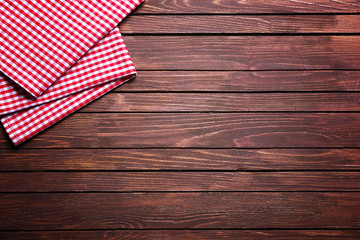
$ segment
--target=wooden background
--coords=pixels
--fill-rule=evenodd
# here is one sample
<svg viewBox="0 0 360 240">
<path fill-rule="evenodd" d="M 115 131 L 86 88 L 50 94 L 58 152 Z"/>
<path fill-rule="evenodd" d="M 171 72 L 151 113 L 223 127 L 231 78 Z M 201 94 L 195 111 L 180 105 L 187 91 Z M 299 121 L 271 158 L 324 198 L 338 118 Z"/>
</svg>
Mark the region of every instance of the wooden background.
<svg viewBox="0 0 360 240">
<path fill-rule="evenodd" d="M 360 17 L 360 2 L 356 0 L 270 0 L 148 0 L 119 26 L 139 74 L 137 78 L 98 100 L 16 149 L 12 147 L 3 130 L 0 134 L 0 239 L 360 239 L 360 233 Z"/>
</svg>

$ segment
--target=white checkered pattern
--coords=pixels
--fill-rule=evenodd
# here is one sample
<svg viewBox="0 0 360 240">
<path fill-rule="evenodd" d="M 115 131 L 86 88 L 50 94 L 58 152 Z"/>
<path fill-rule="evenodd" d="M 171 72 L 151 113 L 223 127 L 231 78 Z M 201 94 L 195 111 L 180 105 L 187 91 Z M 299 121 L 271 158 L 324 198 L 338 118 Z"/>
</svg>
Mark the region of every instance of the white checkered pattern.
<svg viewBox="0 0 360 240">
<path fill-rule="evenodd" d="M 115 28 L 90 49 L 84 55 L 38 98 L 32 96 L 20 86 L 7 77 L 0 77 L 0 109 L 1 121 L 10 138 L 16 146 L 32 137 L 50 126 L 109 91 L 129 80 L 136 76 L 136 72 L 118 28 Z M 123 2 L 131 3 L 131 8 L 128 8 L 129 5 L 122 5 L 122 11 L 127 14 L 144 0 L 135 0 L 133 1 L 118 1 Z M 23 81 L 33 83 L 32 75 Z M 107 1 L 109 5 L 112 1 Z"/>
<path fill-rule="evenodd" d="M 7 79 L 0 77 L 0 115 L 7 114 L 52 101 L 92 87 L 128 75 L 135 74 L 135 69 L 127 50 L 118 28 L 117 27 L 89 51 L 68 71 L 43 94 L 39 98 L 35 99 L 24 92 L 18 85 Z"/>
<path fill-rule="evenodd" d="M 109 32 L 134 9 L 144 0 L 2 0 L 0 4 L 0 70 L 34 97 L 38 97 L 43 93 L 92 47 Z"/>
<path fill-rule="evenodd" d="M 47 103 L 7 116 L 1 119 L 3 125 L 10 138 L 14 144 L 16 146 L 34 136 L 62 119 L 77 110 L 111 90 L 131 79 L 135 75 L 129 75 L 115 81 L 86 90 L 52 102 Z"/>
<path fill-rule="evenodd" d="M 16 146 L 75 111 L 109 91 L 136 76 L 136 72 L 118 28 L 115 28 L 112 32 L 103 39 L 65 74 L 62 78 L 50 87 L 48 91 L 38 99 L 33 99 L 24 95 L 24 91 L 13 83 L 5 78 L 0 78 L 0 103 L 1 115 L 6 114 L 1 120 L 10 138 Z M 7 114 L 14 111 L 16 113 Z"/>
</svg>

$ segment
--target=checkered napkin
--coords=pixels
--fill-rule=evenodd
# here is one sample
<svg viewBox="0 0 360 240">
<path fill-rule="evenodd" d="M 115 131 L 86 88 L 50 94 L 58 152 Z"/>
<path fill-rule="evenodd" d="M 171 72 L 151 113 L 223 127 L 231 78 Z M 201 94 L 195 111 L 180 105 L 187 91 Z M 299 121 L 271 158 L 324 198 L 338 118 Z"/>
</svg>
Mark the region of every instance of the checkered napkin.
<svg viewBox="0 0 360 240">
<path fill-rule="evenodd" d="M 97 42 L 113 29 L 129 13 L 140 4 L 140 0 L 3 0 L 0 4 L 1 19 L 0 23 L 1 29 L 0 41 L 1 71 L 32 95 L 38 97 L 62 75 Z"/>
<path fill-rule="evenodd" d="M 19 25 L 23 32 L 6 30 L 5 35 L 1 36 L 1 71 L 7 76 L 0 76 L 0 109 L 1 121 L 11 140 L 17 145 L 28 139 L 80 108 L 109 91 L 134 77 L 136 72 L 118 28 L 114 28 L 123 18 L 142 2 L 142 0 L 114 1 L 68 1 L 7 1 L 0 3 L 2 12 L 5 8 L 5 18 L 1 11 L 1 23 L 9 24 L 8 15 Z M 53 15 L 59 17 L 55 10 L 62 12 L 62 8 L 66 8 L 74 15 L 73 9 L 77 18 L 69 19 L 64 23 L 53 17 L 51 24 L 45 18 L 37 7 L 33 9 L 35 2 L 46 5 L 46 9 L 50 12 L 46 16 Z M 58 31 L 50 32 L 50 36 L 43 33 L 37 36 L 31 31 L 45 25 L 55 29 L 61 27 L 63 33 L 71 29 L 71 37 L 56 38 Z M 22 2 L 18 6 L 14 7 L 12 2 Z M 83 48 L 92 42 L 92 48 Z M 91 27 L 82 28 L 84 24 Z M 21 41 L 26 37 L 27 41 Z M 30 41 L 31 45 L 25 45 Z M 22 26 L 25 21 L 27 25 Z"/>
</svg>

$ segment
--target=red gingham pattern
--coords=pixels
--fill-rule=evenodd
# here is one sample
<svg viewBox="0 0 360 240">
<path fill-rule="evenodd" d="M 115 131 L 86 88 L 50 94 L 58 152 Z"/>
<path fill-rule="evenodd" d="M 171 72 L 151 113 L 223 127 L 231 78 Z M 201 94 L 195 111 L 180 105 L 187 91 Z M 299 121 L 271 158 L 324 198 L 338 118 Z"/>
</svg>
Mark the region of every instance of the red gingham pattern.
<svg viewBox="0 0 360 240">
<path fill-rule="evenodd" d="M 35 99 L 27 94 L 18 85 L 7 79 L 0 77 L 0 115 L 7 114 L 52 101 L 69 95 L 118 78 L 130 75 L 135 75 L 135 68 L 128 53 L 122 37 L 118 28 L 114 28 L 105 38 L 101 40 L 89 51 L 68 71 L 43 94 L 39 98 Z"/>
<path fill-rule="evenodd" d="M 34 97 L 39 97 L 96 43 L 108 33 L 135 8 L 144 0 L 2 0 L 0 4 L 0 70 L 8 77 L 19 85 Z"/>
<path fill-rule="evenodd" d="M 1 45 L 1 53 L 10 54 L 6 56 L 1 56 L 1 70 L 8 76 L 0 77 L 0 109 L 1 121 L 10 138 L 16 146 L 25 141 L 77 110 L 111 90 L 136 76 L 135 69 L 118 28 L 109 28 L 107 36 L 103 26 L 99 27 L 98 22 L 94 22 L 91 28 L 103 33 L 104 38 L 93 41 L 93 47 L 83 52 L 73 63 L 69 65 L 68 69 L 58 76 L 58 80 L 52 84 L 40 97 L 35 98 L 22 88 L 28 83 L 38 87 L 37 82 L 47 80 L 41 75 L 37 77 L 37 71 L 42 68 L 46 70 L 53 65 L 42 66 L 47 62 L 41 62 L 38 66 L 36 60 L 33 65 L 27 66 L 23 61 L 19 66 L 18 70 L 15 66 L 20 63 L 19 56 L 26 58 L 26 55 L 12 56 L 9 50 L 16 48 L 20 40 L 18 39 L 12 43 L 8 41 Z M 121 20 L 144 0 L 130 0 L 128 1 L 120 1 Z M 51 63 L 64 64 L 66 53 L 60 60 L 55 56 Z M 116 2 L 103 0 L 94 2 L 113 6 Z M 23 76 L 22 83 L 18 83 L 19 78 L 14 82 L 13 76 Z M 49 56 L 49 54 L 44 51 L 39 53 L 39 58 Z M 4 59 L 10 56 L 15 61 L 13 65 L 7 62 L 10 58 L 4 61 Z M 44 44 L 52 44 L 50 39 L 42 39 Z M 30 47 L 27 51 L 23 44 L 20 48 L 26 52 L 34 50 Z M 64 42 L 62 44 L 68 53 L 71 51 Z M 22 1 L 28 4 L 33 5 L 35 1 Z M 4 9 L 4 3 L 0 3 L 0 11 Z M 79 42 L 81 40 L 72 38 L 71 41 Z M 4 21 L 2 11 L 0 22 Z M 5 1 L 5 5 L 12 3 L 11 1 Z M 77 1 L 83 4 L 90 2 L 84 1 Z M 49 1 L 49 4 L 54 4 L 54 1 Z M 33 44 L 40 50 L 39 45 Z M 45 0 L 39 3 L 46 4 Z M 81 31 L 80 24 L 77 29 Z M 0 36 L 1 41 L 5 36 Z M 12 66 L 7 69 L 7 64 Z M 58 38 L 53 41 L 60 41 Z"/>
<path fill-rule="evenodd" d="M 1 119 L 3 125 L 10 138 L 16 146 L 32 137 L 55 123 L 99 97 L 109 91 L 120 85 L 133 77 L 132 75 L 128 75 L 128 76 L 112 82 L 75 94 L 71 95 L 67 97 L 26 110 L 5 117 Z"/>
<path fill-rule="evenodd" d="M 1 121 L 10 138 L 16 146 L 37 134 L 58 121 L 94 100 L 110 90 L 135 77 L 136 72 L 118 28 L 115 29 L 90 50 L 83 58 L 42 96 L 34 100 L 23 95 L 20 88 L 4 78 L 0 79 L 1 107 L 2 114 L 17 111 L 2 118 Z M 20 93 L 16 91 L 20 89 Z"/>
</svg>

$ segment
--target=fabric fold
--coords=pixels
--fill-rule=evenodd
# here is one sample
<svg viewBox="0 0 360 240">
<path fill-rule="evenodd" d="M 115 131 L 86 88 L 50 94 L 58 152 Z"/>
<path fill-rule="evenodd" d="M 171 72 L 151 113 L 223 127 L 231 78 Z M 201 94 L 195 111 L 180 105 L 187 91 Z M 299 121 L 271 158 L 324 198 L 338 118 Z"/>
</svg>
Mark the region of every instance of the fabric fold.
<svg viewBox="0 0 360 240">
<path fill-rule="evenodd" d="M 136 76 L 136 71 L 120 32 L 116 25 L 144 0 L 118 0 L 76 1 L 73 6 L 68 1 L 36 1 L 40 5 L 36 6 L 35 1 L 24 1 L 18 6 L 14 7 L 13 4 L 21 0 L 14 0 L 0 4 L 1 10 L 6 13 L 1 15 L 1 32 L 9 23 L 11 27 L 0 37 L 2 42 L 0 50 L 1 56 L 0 68 L 4 75 L 0 77 L 0 115 L 1 121 L 9 137 L 15 146 L 19 145 L 75 111 Z M 60 33 L 66 35 L 66 41 L 58 37 L 59 23 L 57 19 L 47 22 L 42 19 L 43 13 L 38 8 L 43 5 L 52 8 L 54 3 L 58 8 L 60 3 L 69 8 L 71 14 L 77 13 L 76 17 L 83 16 L 78 11 L 86 11 L 85 21 L 81 23 L 73 19 L 69 21 L 77 34 L 84 34 L 90 37 L 84 43 L 79 43 L 81 38 L 68 37 L 66 31 Z M 27 32 L 41 27 L 44 22 L 46 26 L 52 26 L 49 36 L 40 34 L 34 41 L 34 33 Z M 12 20 L 21 25 L 24 32 L 11 32 L 16 24 L 11 24 L 3 18 L 12 14 Z M 28 42 L 20 42 L 26 36 L 28 41 L 31 37 L 34 42 L 29 46 L 25 46 Z M 13 8 L 26 11 L 19 16 L 14 17 L 17 13 Z M 80 4 L 83 8 L 74 9 L 75 4 Z M 101 5 L 99 12 L 92 12 L 93 8 L 98 9 Z M 85 44 L 86 48 L 78 49 L 81 44 Z M 86 4 L 90 4 L 90 8 L 85 8 Z M 85 23 L 89 28 L 82 28 Z M 22 24 L 17 20 L 24 20 Z M 30 28 L 23 25 L 30 24 Z M 24 2 L 30 5 L 25 7 Z M 45 43 L 46 47 L 40 50 Z M 50 15 L 57 13 L 51 11 Z M 62 29 L 70 27 L 66 25 Z M 106 16 L 102 18 L 103 12 Z M 40 15 L 35 11 L 40 11 Z M 18 45 L 20 49 L 15 49 Z M 45 27 L 44 31 L 49 29 Z"/>
<path fill-rule="evenodd" d="M 10 81 L 0 77 L 0 109 L 1 121 L 5 129 L 15 146 L 25 141 L 75 111 L 101 96 L 111 90 L 136 76 L 136 71 L 128 52 L 120 32 L 117 27 L 106 37 L 101 41 L 80 61 L 57 82 L 42 96 L 37 99 L 32 99 L 23 95 L 16 90 L 20 89 Z"/>
<path fill-rule="evenodd" d="M 42 0 L 38 1 L 32 0 L 5 0 L 0 3 L 1 16 L 0 21 L 0 40 L 1 44 L 0 51 L 0 70 L 10 79 L 16 83 L 35 98 L 41 95 L 91 48 L 115 27 L 133 10 L 144 0 L 81 0 L 77 1 L 63 0 Z"/>
<path fill-rule="evenodd" d="M 122 77 L 135 74 L 135 68 L 128 53 L 122 37 L 118 28 L 115 28 L 103 39 L 89 51 L 68 71 L 41 96 L 36 99 L 30 96 L 17 85 L 8 79 L 0 77 L 0 115 L 8 114 L 14 112 L 62 98 L 74 93 L 85 90 L 94 86 Z"/>
</svg>

